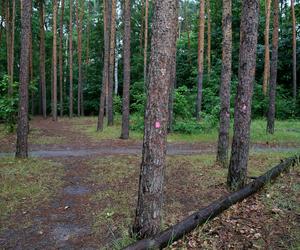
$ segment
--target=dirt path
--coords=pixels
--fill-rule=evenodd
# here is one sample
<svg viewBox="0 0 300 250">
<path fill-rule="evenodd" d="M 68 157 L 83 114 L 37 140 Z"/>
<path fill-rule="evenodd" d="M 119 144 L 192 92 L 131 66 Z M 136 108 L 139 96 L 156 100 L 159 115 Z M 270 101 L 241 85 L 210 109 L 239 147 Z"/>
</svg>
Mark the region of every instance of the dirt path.
<svg viewBox="0 0 300 250">
<path fill-rule="evenodd" d="M 89 174 L 89 168 L 85 163 L 86 159 L 82 158 L 74 158 L 70 157 L 67 159 L 63 159 L 60 163 L 64 164 L 65 172 L 63 179 L 64 183 L 62 189 L 58 191 L 56 197 L 48 204 L 42 204 L 42 206 L 32 211 L 28 211 L 26 215 L 30 217 L 33 224 L 28 227 L 21 226 L 20 229 L 12 229 L 8 230 L 2 235 L 0 235 L 0 248 L 7 249 L 97 249 L 92 239 L 92 231 L 90 223 L 89 212 L 90 203 L 89 198 L 93 191 L 92 185 L 86 181 Z"/>
</svg>

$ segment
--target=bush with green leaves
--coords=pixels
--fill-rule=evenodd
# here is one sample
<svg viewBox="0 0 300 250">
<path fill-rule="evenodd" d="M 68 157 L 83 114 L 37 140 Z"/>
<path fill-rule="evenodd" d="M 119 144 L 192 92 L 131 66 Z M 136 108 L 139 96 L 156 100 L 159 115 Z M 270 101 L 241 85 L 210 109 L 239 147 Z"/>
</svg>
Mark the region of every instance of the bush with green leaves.
<svg viewBox="0 0 300 250">
<path fill-rule="evenodd" d="M 9 129 L 12 132 L 14 129 L 16 122 L 18 110 L 18 101 L 19 97 L 18 90 L 18 83 L 13 81 L 12 86 L 12 92 L 10 95 L 8 92 L 10 81 L 9 77 L 5 74 L 0 82 L 0 121 L 4 123 Z"/>
</svg>

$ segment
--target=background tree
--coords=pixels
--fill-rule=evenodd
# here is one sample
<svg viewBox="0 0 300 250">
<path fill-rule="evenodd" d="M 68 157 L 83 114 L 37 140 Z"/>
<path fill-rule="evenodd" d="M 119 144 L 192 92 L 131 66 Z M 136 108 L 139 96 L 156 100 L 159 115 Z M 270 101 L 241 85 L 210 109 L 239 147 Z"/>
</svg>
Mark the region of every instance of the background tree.
<svg viewBox="0 0 300 250">
<path fill-rule="evenodd" d="M 103 0 L 104 4 L 103 8 L 103 12 L 104 40 L 104 62 L 102 78 L 102 85 L 101 89 L 100 102 L 99 113 L 98 118 L 97 131 L 103 131 L 104 113 L 104 108 L 107 89 L 109 77 L 108 73 L 109 69 L 109 49 L 110 45 L 109 40 L 109 26 L 108 17 L 109 13 L 108 4 L 107 0 Z"/>
<path fill-rule="evenodd" d="M 78 86 L 77 93 L 78 91 L 77 100 L 77 110 L 78 116 L 83 115 L 83 95 L 82 90 L 83 92 L 82 83 L 82 26 L 83 12 L 82 8 L 84 7 L 83 5 L 83 1 L 81 0 L 76 0 L 76 19 L 77 35 L 77 39 L 78 45 L 77 43 L 78 59 Z"/>
<path fill-rule="evenodd" d="M 43 117 L 46 118 L 47 114 L 47 108 L 46 103 L 47 105 L 46 90 L 46 80 L 45 61 L 45 34 L 44 25 L 45 21 L 44 12 L 44 0 L 40 0 L 39 3 L 40 24 L 40 55 L 39 59 L 40 63 L 39 62 L 40 76 L 40 84 L 42 104 L 42 109 Z"/>
<path fill-rule="evenodd" d="M 151 57 L 149 68 L 149 77 L 147 89 L 147 104 L 145 114 L 145 123 L 143 149 L 142 164 L 141 164 L 138 200 L 134 225 L 132 231 L 142 238 L 154 236 L 160 230 L 161 222 L 162 195 L 164 183 L 164 173 L 166 149 L 166 142 L 168 119 L 168 103 L 171 73 L 170 69 L 173 62 L 176 44 L 176 31 L 178 15 L 177 10 L 178 6 L 178 2 L 173 0 L 154 1 L 154 12 L 152 28 Z"/>
<path fill-rule="evenodd" d="M 56 121 L 57 119 L 57 0 L 54 0 L 53 3 L 53 52 L 52 56 L 53 60 L 52 64 L 53 66 L 53 74 L 52 93 L 52 117 L 53 121 Z"/>
<path fill-rule="evenodd" d="M 111 3 L 110 25 L 110 38 L 109 59 L 109 76 L 108 89 L 107 112 L 108 126 L 112 126 L 113 124 L 113 97 L 114 77 L 114 63 L 115 57 L 116 27 L 116 0 L 112 0 Z"/>
<path fill-rule="evenodd" d="M 31 4 L 31 0 L 22 0 L 21 3 L 22 8 L 21 17 L 21 49 L 20 68 L 20 72 L 19 103 L 18 119 L 17 134 L 16 153 L 16 157 L 21 158 L 28 158 L 28 132 L 29 128 L 28 113 L 28 96 L 29 74 L 29 46 L 30 38 L 29 36 L 31 27 L 30 22 Z"/>
<path fill-rule="evenodd" d="M 73 31 L 73 1 L 71 0 L 69 2 L 70 7 L 69 11 L 70 16 L 69 25 L 69 116 L 72 117 L 73 117 L 73 33 L 72 35 Z"/>
<path fill-rule="evenodd" d="M 198 44 L 198 87 L 196 105 L 196 117 L 197 121 L 200 121 L 200 116 L 202 101 L 203 81 L 203 66 L 204 60 L 203 62 L 204 54 L 204 38 L 205 18 L 205 0 L 201 0 L 200 2 L 199 21 L 199 25 Z"/>
<path fill-rule="evenodd" d="M 296 103 L 297 91 L 297 71 L 296 64 L 297 66 L 296 60 L 297 62 L 296 53 L 297 53 L 296 46 L 296 20 L 295 15 L 294 0 L 291 0 L 291 5 L 292 21 L 293 39 L 293 96 Z"/>
<path fill-rule="evenodd" d="M 60 115 L 62 118 L 63 114 L 63 31 L 64 25 L 63 27 L 64 19 L 64 0 L 61 0 L 61 6 L 60 25 L 60 31 L 59 50 L 59 84 L 60 92 L 59 90 L 60 96 Z"/>
<path fill-rule="evenodd" d="M 207 0 L 206 5 L 207 3 L 207 66 L 208 76 L 210 75 L 211 69 L 211 18 L 210 14 L 211 10 L 210 5 L 210 0 Z"/>
<path fill-rule="evenodd" d="M 249 151 L 250 135 L 251 111 L 251 107 L 254 81 L 255 77 L 256 59 L 257 42 L 259 14 L 259 0 L 243 0 L 242 5 L 242 10 L 240 34 L 239 76 L 239 80 L 235 102 L 234 117 L 234 131 L 228 177 L 228 186 L 233 190 L 238 190 L 246 184 L 247 176 L 247 168 Z"/>
<path fill-rule="evenodd" d="M 123 59 L 124 69 L 123 92 L 122 113 L 122 127 L 121 138 L 124 139 L 128 139 L 129 137 L 129 101 L 130 95 L 129 97 L 130 81 L 130 59 L 131 55 L 130 51 L 131 23 L 131 7 L 130 0 L 125 0 L 124 5 L 124 37 L 123 41 L 124 45 L 124 55 Z"/>
<path fill-rule="evenodd" d="M 271 61 L 270 76 L 269 97 L 269 103 L 267 115 L 267 132 L 271 134 L 275 133 L 274 132 L 275 114 L 276 93 L 277 79 L 278 54 L 278 47 L 279 25 L 279 4 L 278 0 L 273 0 L 273 6 L 274 11 L 273 18 L 273 27 L 272 48 L 272 54 Z"/>
<path fill-rule="evenodd" d="M 269 32 L 270 20 L 271 4 L 271 0 L 266 0 L 265 13 L 265 17 L 266 21 L 265 26 L 265 35 L 264 33 L 265 39 L 265 51 L 264 68 L 263 87 L 263 92 L 265 96 L 267 93 L 268 84 L 270 76 L 270 61 L 269 42 Z"/>
<path fill-rule="evenodd" d="M 145 22 L 144 20 L 145 24 L 144 39 L 144 83 L 146 86 L 147 82 L 147 68 L 148 50 L 148 27 L 149 9 L 149 0 L 145 0 L 145 18 L 144 16 Z"/>
<path fill-rule="evenodd" d="M 230 85 L 231 81 L 232 61 L 232 4 L 231 0 L 223 0 L 223 12 L 222 21 L 223 33 L 222 56 L 222 70 L 221 74 L 220 97 L 220 103 L 221 101 L 220 112 L 219 133 L 218 142 L 217 161 L 222 167 L 227 167 L 228 163 L 229 134 L 230 124 Z"/>
</svg>

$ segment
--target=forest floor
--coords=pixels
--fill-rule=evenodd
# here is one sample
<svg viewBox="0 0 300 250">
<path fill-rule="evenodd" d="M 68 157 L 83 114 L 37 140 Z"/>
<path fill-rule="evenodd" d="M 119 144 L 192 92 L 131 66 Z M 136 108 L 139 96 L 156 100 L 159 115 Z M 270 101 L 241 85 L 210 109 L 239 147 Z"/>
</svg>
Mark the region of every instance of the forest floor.
<svg viewBox="0 0 300 250">
<path fill-rule="evenodd" d="M 0 249 L 119 249 L 133 241 L 128 236 L 128 230 L 133 219 L 137 196 L 139 166 L 141 158 L 142 134 L 137 132 L 131 133 L 132 139 L 125 141 L 118 139 L 121 125 L 117 122 L 113 128 L 107 128 L 101 133 L 95 133 L 96 118 L 75 118 L 71 120 L 66 118 L 54 122 L 37 117 L 30 122 L 29 148 L 32 156 L 27 160 L 15 160 L 11 155 L 15 148 L 15 136 L 0 128 Z M 219 216 L 172 245 L 168 249 L 300 249 L 300 169 L 296 167 L 257 194 L 234 206 Z M 217 132 L 213 131 L 204 134 L 188 135 L 173 134 L 169 136 L 163 220 L 164 229 L 229 192 L 224 184 L 226 180 L 226 170 L 215 164 L 215 155 Z M 249 176 L 258 176 L 285 158 L 300 152 L 300 121 L 284 121 L 278 122 L 275 136 L 265 135 L 265 121 L 254 121 L 252 125 L 252 140 L 249 163 Z"/>
</svg>

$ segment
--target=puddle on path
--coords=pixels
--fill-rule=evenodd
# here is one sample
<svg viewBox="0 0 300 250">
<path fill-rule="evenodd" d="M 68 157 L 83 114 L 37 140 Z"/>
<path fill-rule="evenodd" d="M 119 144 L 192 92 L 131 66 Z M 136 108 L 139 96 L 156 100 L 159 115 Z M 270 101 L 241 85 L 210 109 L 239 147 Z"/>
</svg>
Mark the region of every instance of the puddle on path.
<svg viewBox="0 0 300 250">
<path fill-rule="evenodd" d="M 75 186 L 68 186 L 64 188 L 63 192 L 68 195 L 82 195 L 87 194 L 91 192 L 87 187 L 77 185 Z"/>
</svg>

